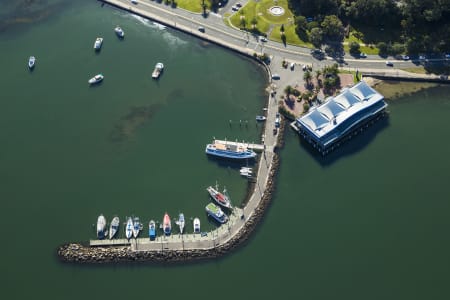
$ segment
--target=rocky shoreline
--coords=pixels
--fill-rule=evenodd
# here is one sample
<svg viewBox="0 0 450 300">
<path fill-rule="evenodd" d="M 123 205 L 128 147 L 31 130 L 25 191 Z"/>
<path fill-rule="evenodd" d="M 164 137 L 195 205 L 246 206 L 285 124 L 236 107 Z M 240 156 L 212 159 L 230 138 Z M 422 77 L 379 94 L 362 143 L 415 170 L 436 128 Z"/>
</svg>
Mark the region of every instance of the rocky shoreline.
<svg viewBox="0 0 450 300">
<path fill-rule="evenodd" d="M 179 263 L 184 262 L 219 258 L 243 245 L 251 236 L 264 216 L 266 210 L 270 205 L 276 186 L 275 182 L 280 162 L 278 150 L 284 144 L 284 133 L 286 125 L 285 120 L 282 120 L 277 139 L 277 147 L 274 154 L 271 168 L 269 174 L 267 185 L 261 200 L 255 211 L 246 222 L 243 228 L 233 237 L 226 243 L 211 249 L 179 250 L 149 251 L 132 251 L 131 246 L 91 247 L 78 243 L 71 243 L 60 246 L 57 250 L 57 255 L 61 261 L 65 262 L 74 263 L 100 264 L 111 263 L 145 262 L 160 263 Z"/>
</svg>

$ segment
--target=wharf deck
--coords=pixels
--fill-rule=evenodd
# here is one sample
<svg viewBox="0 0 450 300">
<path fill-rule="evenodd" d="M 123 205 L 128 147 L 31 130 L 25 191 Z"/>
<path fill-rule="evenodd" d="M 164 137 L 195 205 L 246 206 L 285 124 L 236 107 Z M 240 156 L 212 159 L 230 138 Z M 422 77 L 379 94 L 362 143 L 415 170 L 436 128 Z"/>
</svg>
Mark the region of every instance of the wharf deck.
<svg viewBox="0 0 450 300">
<path fill-rule="evenodd" d="M 242 142 L 222 140 L 216 140 L 218 139 L 214 140 L 214 143 L 223 144 L 229 145 L 234 147 L 237 148 L 240 146 L 246 147 L 247 148 L 256 152 L 260 152 L 264 151 L 265 147 L 263 144 L 248 143 Z"/>
</svg>

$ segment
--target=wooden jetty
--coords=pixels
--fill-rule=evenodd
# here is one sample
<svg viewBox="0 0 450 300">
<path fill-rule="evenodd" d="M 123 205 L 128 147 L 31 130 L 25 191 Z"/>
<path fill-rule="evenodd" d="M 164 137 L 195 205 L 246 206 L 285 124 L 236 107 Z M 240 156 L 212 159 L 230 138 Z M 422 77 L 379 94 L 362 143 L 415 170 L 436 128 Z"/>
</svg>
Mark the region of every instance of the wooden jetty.
<svg viewBox="0 0 450 300">
<path fill-rule="evenodd" d="M 259 144 L 242 142 L 234 141 L 236 142 L 225 140 L 220 140 L 216 139 L 212 142 L 214 143 L 218 143 L 223 144 L 230 145 L 237 148 L 241 146 L 245 148 L 247 148 L 256 152 L 260 152 L 264 151 L 265 147 L 263 144 Z"/>
</svg>

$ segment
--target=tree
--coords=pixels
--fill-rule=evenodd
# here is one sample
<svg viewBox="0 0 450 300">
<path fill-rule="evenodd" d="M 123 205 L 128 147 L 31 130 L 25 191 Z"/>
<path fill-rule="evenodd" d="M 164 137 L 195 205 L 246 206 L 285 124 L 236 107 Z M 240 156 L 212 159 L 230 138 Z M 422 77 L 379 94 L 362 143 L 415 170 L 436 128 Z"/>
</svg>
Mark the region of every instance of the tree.
<svg viewBox="0 0 450 300">
<path fill-rule="evenodd" d="M 379 48 L 379 54 L 380 56 L 384 56 L 387 55 L 388 51 L 388 47 L 386 43 L 382 42 L 380 42 L 377 45 L 378 50 Z"/>
<path fill-rule="evenodd" d="M 251 21 L 252 27 L 252 29 L 255 29 L 258 22 L 256 17 L 253 17 Z"/>
<path fill-rule="evenodd" d="M 310 34 L 309 38 L 311 43 L 313 44 L 315 48 L 321 48 L 322 42 L 323 44 L 323 39 L 322 30 L 319 28 L 313 28 L 310 33 Z"/>
<path fill-rule="evenodd" d="M 246 28 L 247 23 L 245 17 L 246 16 L 241 16 L 240 19 L 240 25 L 242 28 Z"/>
<path fill-rule="evenodd" d="M 360 54 L 360 44 L 356 42 L 352 41 L 353 42 L 350 42 L 349 46 L 349 50 L 352 55 L 357 56 Z"/>
<path fill-rule="evenodd" d="M 342 42 L 344 38 L 345 29 L 341 21 L 335 15 L 331 15 L 325 17 L 321 24 L 322 29 L 323 33 L 323 37 L 328 40 L 334 42 Z"/>
</svg>

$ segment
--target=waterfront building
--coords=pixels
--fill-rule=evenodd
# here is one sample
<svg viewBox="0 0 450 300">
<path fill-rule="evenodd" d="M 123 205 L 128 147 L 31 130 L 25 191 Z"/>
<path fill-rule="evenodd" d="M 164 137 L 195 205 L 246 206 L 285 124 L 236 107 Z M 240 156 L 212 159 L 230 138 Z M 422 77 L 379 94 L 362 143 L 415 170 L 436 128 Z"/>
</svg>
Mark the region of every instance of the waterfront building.
<svg viewBox="0 0 450 300">
<path fill-rule="evenodd" d="M 352 87 L 343 89 L 339 95 L 327 98 L 324 103 L 311 109 L 308 113 L 303 116 L 298 118 L 292 123 L 292 127 L 308 142 L 323 155 L 333 150 L 346 138 L 351 138 L 351 135 L 362 129 L 364 125 L 379 118 L 384 115 L 387 104 L 384 100 L 384 97 L 368 85 L 363 80 Z"/>
</svg>

